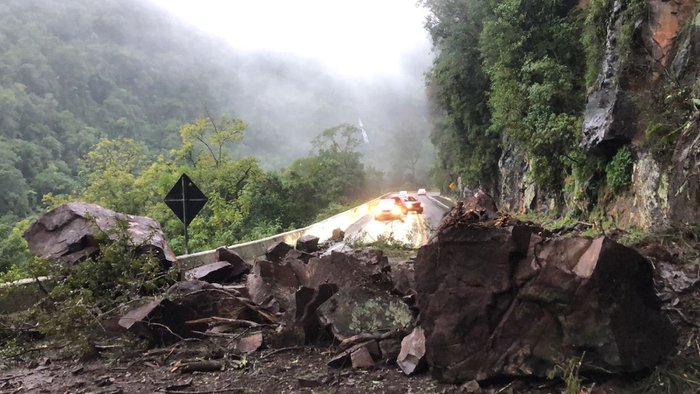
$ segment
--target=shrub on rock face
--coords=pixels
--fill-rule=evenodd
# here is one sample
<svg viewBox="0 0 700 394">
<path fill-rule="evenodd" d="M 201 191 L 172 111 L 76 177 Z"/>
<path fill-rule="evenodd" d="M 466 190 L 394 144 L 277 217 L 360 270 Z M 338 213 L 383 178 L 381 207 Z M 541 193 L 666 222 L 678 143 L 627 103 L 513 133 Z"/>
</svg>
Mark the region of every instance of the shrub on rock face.
<svg viewBox="0 0 700 394">
<path fill-rule="evenodd" d="M 654 365 L 671 352 L 675 345 L 676 335 L 666 317 L 660 313 L 659 302 L 654 292 L 651 265 L 634 251 L 603 237 L 595 239 L 576 238 L 548 240 L 534 234 L 534 229 L 524 226 L 497 228 L 471 224 L 445 227 L 430 243 L 419 250 L 415 268 L 417 303 L 421 312 L 420 325 L 425 329 L 427 360 L 436 378 L 450 382 L 491 379 L 501 376 L 547 376 L 548 372 L 585 352 L 581 373 L 594 371 L 627 372 L 639 371 Z"/>
</svg>

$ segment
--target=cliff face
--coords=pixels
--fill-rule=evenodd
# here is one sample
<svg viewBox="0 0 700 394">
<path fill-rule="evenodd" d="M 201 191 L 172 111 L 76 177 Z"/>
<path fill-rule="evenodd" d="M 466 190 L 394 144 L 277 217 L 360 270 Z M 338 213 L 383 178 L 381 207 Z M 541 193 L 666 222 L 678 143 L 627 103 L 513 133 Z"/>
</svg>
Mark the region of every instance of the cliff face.
<svg viewBox="0 0 700 394">
<path fill-rule="evenodd" d="M 691 224 L 700 222 L 700 118 L 695 107 L 695 116 L 679 115 L 674 106 L 689 106 L 692 99 L 700 99 L 700 17 L 696 0 L 648 0 L 646 15 L 634 22 L 631 34 L 631 41 L 626 48 L 622 38 L 624 28 L 621 16 L 630 1 L 611 0 L 603 58 L 596 83 L 588 93 L 583 118 L 581 146 L 588 154 L 609 158 L 621 147 L 626 146 L 631 150 L 634 161 L 629 189 L 621 195 L 596 201 L 613 222 L 622 227 L 659 228 L 677 224 Z M 533 209 L 532 191 L 528 191 L 527 173 L 512 168 L 519 158 L 501 158 L 501 174 L 513 174 L 518 180 L 510 179 L 501 187 L 500 204 L 515 211 Z M 675 117 L 680 127 L 674 127 L 660 134 L 655 133 L 660 124 L 674 124 L 667 119 Z M 574 207 L 558 205 L 540 194 L 539 199 L 565 213 Z M 673 103 L 676 96 L 684 98 Z M 522 168 L 522 159 L 518 165 Z"/>
</svg>

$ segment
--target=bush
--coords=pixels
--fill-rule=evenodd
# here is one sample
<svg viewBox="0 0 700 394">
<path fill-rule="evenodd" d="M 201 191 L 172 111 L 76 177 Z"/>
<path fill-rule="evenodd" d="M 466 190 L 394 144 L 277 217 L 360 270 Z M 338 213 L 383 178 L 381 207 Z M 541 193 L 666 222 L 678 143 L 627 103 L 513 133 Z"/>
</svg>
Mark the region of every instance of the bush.
<svg viewBox="0 0 700 394">
<path fill-rule="evenodd" d="M 100 242 L 100 254 L 96 257 L 85 260 L 74 266 L 65 266 L 58 263 L 51 263 L 56 285 L 49 293 L 48 297 L 38 304 L 35 309 L 39 332 L 44 334 L 64 338 L 70 338 L 72 346 L 77 346 L 81 350 L 104 332 L 101 322 L 118 306 L 135 301 L 145 295 L 152 294 L 172 284 L 177 277 L 174 269 L 164 271 L 159 262 L 152 254 L 139 252 L 145 249 L 133 244 L 128 234 L 128 222 L 118 222 L 114 230 L 114 242 Z M 106 233 L 101 241 L 108 238 Z"/>
<path fill-rule="evenodd" d="M 363 232 L 354 237 L 346 240 L 346 245 L 353 249 L 360 249 L 365 248 L 381 250 L 386 256 L 394 258 L 407 258 L 415 253 L 415 248 L 414 246 L 396 238 L 394 233 L 392 232 L 381 234 L 375 238 L 370 237 L 368 234 Z M 414 234 L 408 234 L 408 239 L 412 239 Z"/>
<path fill-rule="evenodd" d="M 607 165 L 605 170 L 606 174 L 606 183 L 610 192 L 617 195 L 626 190 L 631 182 L 632 168 L 633 161 L 631 151 L 626 147 L 619 149 L 612 159 Z"/>
<path fill-rule="evenodd" d="M 607 32 L 608 17 L 610 13 L 611 2 L 604 0 L 591 0 L 585 12 L 585 18 L 583 32 L 581 40 L 586 56 L 586 66 L 585 79 L 587 88 L 591 88 L 594 84 L 598 76 L 604 55 Z"/>
</svg>

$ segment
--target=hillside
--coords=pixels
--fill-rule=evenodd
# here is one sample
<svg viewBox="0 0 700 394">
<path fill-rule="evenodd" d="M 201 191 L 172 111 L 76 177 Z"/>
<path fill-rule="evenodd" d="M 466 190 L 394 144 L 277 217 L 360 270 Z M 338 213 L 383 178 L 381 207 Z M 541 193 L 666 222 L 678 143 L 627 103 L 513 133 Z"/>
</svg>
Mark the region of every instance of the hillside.
<svg viewBox="0 0 700 394">
<path fill-rule="evenodd" d="M 388 80 L 348 81 L 337 78 L 312 60 L 290 58 L 268 53 L 244 54 L 236 53 L 224 43 L 179 22 L 145 1 L 129 0 L 43 2 L 38 0 L 11 0 L 0 4 L 0 173 L 0 186 L 9 192 L 0 196 L 0 213 L 21 217 L 37 209 L 43 195 L 67 193 L 85 186 L 77 162 L 102 138 L 133 138 L 146 149 L 151 157 L 179 146 L 181 125 L 208 111 L 215 117 L 225 115 L 239 117 L 249 123 L 242 142 L 231 147 L 239 156 L 256 155 L 268 169 L 280 168 L 309 153 L 313 137 L 325 129 L 343 123 L 354 123 L 361 116 L 372 136 L 373 145 L 362 148 L 367 160 L 379 168 L 390 169 L 403 161 L 399 150 L 388 160 L 382 146 L 405 132 L 409 124 L 418 140 L 425 140 L 425 98 L 399 76 Z M 425 144 L 417 143 L 418 151 L 423 150 L 423 167 L 427 168 L 430 156 Z"/>
</svg>

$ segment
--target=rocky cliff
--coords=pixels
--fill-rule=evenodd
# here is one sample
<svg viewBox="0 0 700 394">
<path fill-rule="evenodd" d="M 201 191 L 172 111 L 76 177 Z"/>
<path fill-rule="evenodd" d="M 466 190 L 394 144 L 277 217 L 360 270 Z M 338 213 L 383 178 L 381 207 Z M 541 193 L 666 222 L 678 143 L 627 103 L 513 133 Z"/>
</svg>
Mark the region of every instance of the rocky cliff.
<svg viewBox="0 0 700 394">
<path fill-rule="evenodd" d="M 581 133 L 581 148 L 589 155 L 595 155 L 609 161 L 622 146 L 630 150 L 633 163 L 628 187 L 623 193 L 593 193 L 590 211 L 605 212 L 608 219 L 618 226 L 652 229 L 681 224 L 692 224 L 700 222 L 700 118 L 697 113 L 700 95 L 700 16 L 696 0 L 650 0 L 646 2 L 644 12 L 630 23 L 622 20 L 632 1 L 611 0 L 607 17 L 606 38 L 597 80 L 587 93 Z M 505 149 L 499 164 L 501 178 L 500 201 L 503 208 L 522 211 L 555 207 L 562 215 L 576 209 L 567 196 L 557 198 L 537 192 L 529 179 L 527 158 Z M 581 7 L 591 6 L 588 2 L 580 2 Z"/>
</svg>

